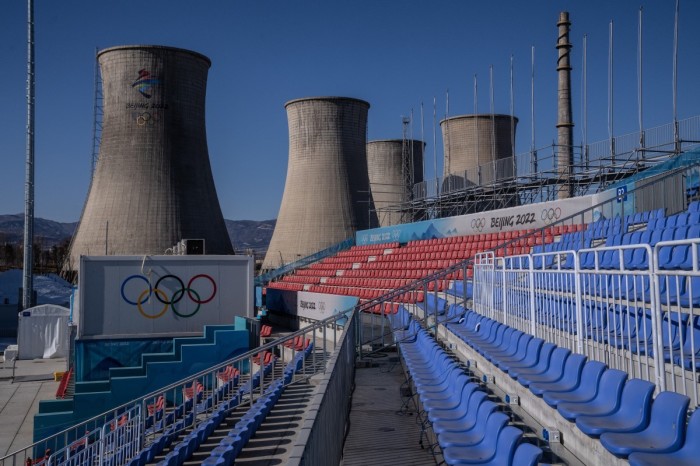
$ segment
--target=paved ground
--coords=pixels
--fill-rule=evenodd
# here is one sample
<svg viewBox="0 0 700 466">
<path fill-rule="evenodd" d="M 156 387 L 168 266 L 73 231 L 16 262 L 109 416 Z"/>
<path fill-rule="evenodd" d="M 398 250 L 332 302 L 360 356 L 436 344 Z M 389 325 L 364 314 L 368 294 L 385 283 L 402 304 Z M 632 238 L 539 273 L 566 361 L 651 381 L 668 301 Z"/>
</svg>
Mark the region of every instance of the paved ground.
<svg viewBox="0 0 700 466">
<path fill-rule="evenodd" d="M 0 365 L 0 457 L 18 450 L 31 444 L 33 439 L 33 416 L 38 410 L 39 401 L 45 399 L 55 399 L 55 394 L 58 387 L 58 382 L 54 382 L 54 372 L 65 370 L 66 360 L 62 359 L 16 361 L 13 380 L 12 364 Z"/>
<path fill-rule="evenodd" d="M 405 379 L 401 365 L 395 352 L 377 354 L 374 360 L 378 367 L 356 368 L 355 385 L 353 394 L 349 430 L 346 438 L 341 466 L 389 465 L 416 466 L 435 465 L 435 461 L 427 449 L 422 449 L 419 443 L 421 430 L 415 415 L 415 407 L 412 403 L 404 406 L 400 388 Z"/>
</svg>

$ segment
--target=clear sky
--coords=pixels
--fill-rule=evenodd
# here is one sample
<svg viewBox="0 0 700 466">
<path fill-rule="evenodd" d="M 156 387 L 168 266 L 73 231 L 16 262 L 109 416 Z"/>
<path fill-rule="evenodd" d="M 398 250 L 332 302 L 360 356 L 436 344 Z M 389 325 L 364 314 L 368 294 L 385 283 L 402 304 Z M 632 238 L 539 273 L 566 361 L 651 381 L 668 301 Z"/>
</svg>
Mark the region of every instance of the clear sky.
<svg viewBox="0 0 700 466">
<path fill-rule="evenodd" d="M 401 138 L 401 116 L 415 111 L 414 137 L 420 138 L 419 103 L 425 102 L 425 121 L 427 177 L 433 177 L 432 100 L 437 95 L 437 117 L 445 117 L 445 91 L 450 91 L 450 115 L 473 113 L 473 74 L 479 77 L 479 111 L 489 112 L 489 65 L 494 65 L 495 113 L 510 113 L 509 62 L 513 53 L 515 66 L 515 114 L 520 118 L 515 152 L 530 150 L 530 47 L 536 47 L 535 120 L 537 146 L 549 145 L 556 136 L 556 23 L 560 10 L 571 12 L 575 136 L 577 144 L 581 135 L 581 46 L 583 34 L 588 34 L 588 106 L 589 142 L 607 139 L 608 27 L 614 19 L 615 37 L 614 127 L 616 135 L 637 131 L 637 23 L 639 6 L 644 7 L 644 126 L 651 127 L 672 122 L 673 0 L 618 1 L 602 0 L 509 0 L 471 1 L 461 0 L 231 1 L 151 0 L 147 1 L 35 0 L 36 46 L 36 216 L 62 221 L 78 221 L 89 183 L 92 140 L 94 49 L 129 44 L 159 44 L 191 49 L 212 58 L 207 95 L 207 127 L 209 154 L 220 201 L 225 218 L 262 220 L 276 217 L 284 188 L 288 151 L 288 133 L 284 102 L 300 97 L 330 95 L 355 97 L 370 101 L 368 139 Z M 0 10 L 0 213 L 17 213 L 23 211 L 25 160 L 26 1 L 5 0 Z M 700 19 L 700 1 L 681 0 L 678 118 L 700 115 L 699 62 L 700 37 L 695 29 Z M 438 128 L 437 155 L 441 161 L 442 143 Z"/>
</svg>

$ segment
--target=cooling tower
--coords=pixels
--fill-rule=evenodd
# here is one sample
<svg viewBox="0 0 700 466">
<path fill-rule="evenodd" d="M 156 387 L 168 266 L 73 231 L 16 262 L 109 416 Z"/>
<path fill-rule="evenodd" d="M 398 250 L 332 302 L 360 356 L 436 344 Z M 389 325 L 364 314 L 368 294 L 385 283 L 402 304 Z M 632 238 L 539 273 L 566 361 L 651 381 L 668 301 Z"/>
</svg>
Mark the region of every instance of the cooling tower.
<svg viewBox="0 0 700 466">
<path fill-rule="evenodd" d="M 162 254 L 182 239 L 204 239 L 206 254 L 232 254 L 233 250 L 220 208 L 210 167 L 205 130 L 205 92 L 210 59 L 195 52 L 162 46 L 119 46 L 99 51 L 98 56 L 103 83 L 104 111 L 99 157 L 78 228 L 71 247 L 69 268 L 77 270 L 80 255 L 125 255 Z"/>
<path fill-rule="evenodd" d="M 518 119 L 509 115 L 495 114 L 480 114 L 450 117 L 440 122 L 442 131 L 444 150 L 444 174 L 446 178 L 450 175 L 464 177 L 466 172 L 466 185 L 473 184 L 485 184 L 515 176 L 513 160 L 502 160 L 513 156 L 512 144 Z"/>
<path fill-rule="evenodd" d="M 405 208 L 400 210 L 400 205 L 409 201 L 413 186 L 406 186 L 406 181 L 411 178 L 414 184 L 423 181 L 423 150 L 425 145 L 423 141 L 395 139 L 371 141 L 367 144 L 367 161 L 370 187 L 380 227 L 382 227 L 411 222 L 415 220 L 411 211 Z M 412 171 L 411 177 L 406 173 L 410 166 Z M 404 150 L 408 161 L 407 165 L 404 161 Z"/>
<path fill-rule="evenodd" d="M 364 229 L 376 224 L 376 215 L 372 206 L 368 179 L 366 149 L 366 135 L 368 103 L 357 99 L 338 97 L 320 97 L 294 100 L 286 103 L 289 129 L 289 156 L 286 183 L 276 225 L 262 269 L 271 269 L 299 259 L 351 237 L 359 229 Z"/>
</svg>

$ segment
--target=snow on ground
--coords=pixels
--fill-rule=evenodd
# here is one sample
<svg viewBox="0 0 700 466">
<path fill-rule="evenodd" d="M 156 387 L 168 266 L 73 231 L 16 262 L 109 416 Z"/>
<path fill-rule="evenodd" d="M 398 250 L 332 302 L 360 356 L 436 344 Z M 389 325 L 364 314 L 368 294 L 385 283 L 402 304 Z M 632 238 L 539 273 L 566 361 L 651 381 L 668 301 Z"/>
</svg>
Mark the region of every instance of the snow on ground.
<svg viewBox="0 0 700 466">
<path fill-rule="evenodd" d="M 56 274 L 34 275 L 34 288 L 37 293 L 37 304 L 55 304 L 62 305 L 67 307 L 69 302 L 72 289 L 71 285 Z M 23 273 L 21 269 L 13 269 L 8 271 L 0 273 L 0 304 L 17 304 L 19 297 L 18 291 L 22 284 Z"/>
</svg>

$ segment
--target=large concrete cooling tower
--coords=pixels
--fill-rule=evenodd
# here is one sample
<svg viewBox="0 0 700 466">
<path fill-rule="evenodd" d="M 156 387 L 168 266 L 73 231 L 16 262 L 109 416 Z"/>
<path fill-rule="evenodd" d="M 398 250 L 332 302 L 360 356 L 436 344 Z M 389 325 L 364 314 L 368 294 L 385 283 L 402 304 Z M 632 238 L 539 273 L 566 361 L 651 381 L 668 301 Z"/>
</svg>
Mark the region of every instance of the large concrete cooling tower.
<svg viewBox="0 0 700 466">
<path fill-rule="evenodd" d="M 377 223 L 371 200 L 367 168 L 366 145 L 366 132 L 369 104 L 361 100 L 339 97 L 320 97 L 294 100 L 286 103 L 289 129 L 289 157 L 286 184 L 276 225 L 262 269 L 271 269 L 299 259 L 351 237 L 359 229 L 365 229 Z"/>
<path fill-rule="evenodd" d="M 206 254 L 232 254 L 233 250 L 220 208 L 210 167 L 205 130 L 205 91 L 210 59 L 192 51 L 160 46 L 121 46 L 102 50 L 98 55 L 103 82 L 104 104 L 103 127 L 99 157 L 89 193 L 71 249 L 69 268 L 77 269 L 80 255 L 121 255 L 162 254 L 182 239 L 204 239 Z"/>
<path fill-rule="evenodd" d="M 515 175 L 512 160 L 506 161 L 501 160 L 513 156 L 512 144 L 518 119 L 514 117 L 511 124 L 511 115 L 503 115 L 479 114 L 450 117 L 440 122 L 442 132 L 444 148 L 444 176 L 453 175 L 463 177 L 466 169 L 467 184 L 485 184 Z"/>
<path fill-rule="evenodd" d="M 400 210 L 400 205 L 410 200 L 410 194 L 413 186 L 406 186 L 407 179 L 412 179 L 414 184 L 423 181 L 423 157 L 424 141 L 396 139 L 371 141 L 367 145 L 367 160 L 370 186 L 379 224 L 382 227 L 415 221 L 411 211 L 405 208 Z M 407 171 L 411 166 L 412 176 L 407 176 Z M 404 157 L 408 159 L 409 163 L 405 163 Z"/>
</svg>

